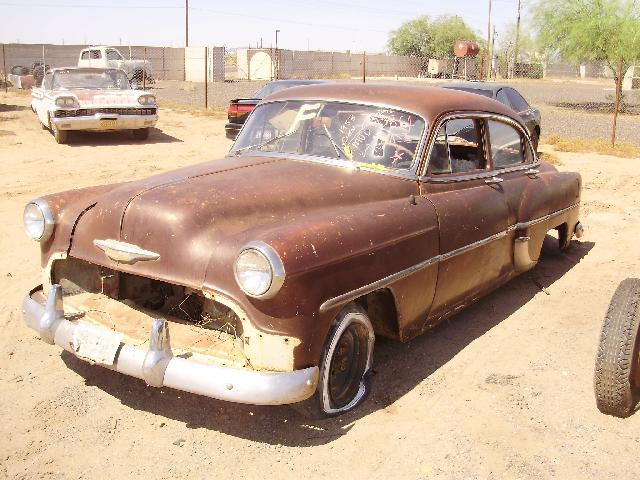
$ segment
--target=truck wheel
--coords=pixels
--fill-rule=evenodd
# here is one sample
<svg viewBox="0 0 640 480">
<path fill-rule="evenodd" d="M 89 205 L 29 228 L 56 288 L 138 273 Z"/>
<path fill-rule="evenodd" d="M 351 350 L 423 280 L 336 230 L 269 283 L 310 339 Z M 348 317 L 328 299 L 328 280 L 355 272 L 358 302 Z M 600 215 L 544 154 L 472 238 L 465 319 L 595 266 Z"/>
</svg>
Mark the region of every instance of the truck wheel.
<svg viewBox="0 0 640 480">
<path fill-rule="evenodd" d="M 603 413 L 619 417 L 626 417 L 632 413 L 640 391 L 640 279 L 634 278 L 627 278 L 620 283 L 612 298 L 607 311 L 602 329 L 595 367 L 594 385 L 597 407 Z"/>
<path fill-rule="evenodd" d="M 329 332 L 321 358 L 318 387 L 314 395 L 303 402 L 292 405 L 297 411 L 307 417 L 315 419 L 339 415 L 353 409 L 363 401 L 369 392 L 370 382 L 370 371 L 372 362 L 375 337 L 374 331 L 368 316 L 362 308 L 354 304 L 350 304 L 343 309 L 334 322 Z"/>
<path fill-rule="evenodd" d="M 135 140 L 145 140 L 148 138 L 149 134 L 149 128 L 143 128 L 141 129 L 136 129 L 132 130 L 132 134 Z"/>
</svg>

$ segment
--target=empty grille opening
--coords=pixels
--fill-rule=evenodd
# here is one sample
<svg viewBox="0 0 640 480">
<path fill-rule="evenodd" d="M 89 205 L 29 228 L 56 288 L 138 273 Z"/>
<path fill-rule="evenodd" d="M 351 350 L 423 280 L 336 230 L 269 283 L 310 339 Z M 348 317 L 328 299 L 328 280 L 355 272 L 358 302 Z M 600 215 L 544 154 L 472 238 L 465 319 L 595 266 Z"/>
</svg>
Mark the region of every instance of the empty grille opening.
<svg viewBox="0 0 640 480">
<path fill-rule="evenodd" d="M 204 329 L 217 331 L 238 338 L 242 338 L 242 324 L 234 311 L 220 303 L 205 297 L 201 292 L 182 286 L 117 271 L 70 257 L 53 263 L 52 281 L 61 285 L 65 298 L 88 293 L 103 295 L 132 307 L 152 312 L 155 316 L 190 324 Z"/>
</svg>

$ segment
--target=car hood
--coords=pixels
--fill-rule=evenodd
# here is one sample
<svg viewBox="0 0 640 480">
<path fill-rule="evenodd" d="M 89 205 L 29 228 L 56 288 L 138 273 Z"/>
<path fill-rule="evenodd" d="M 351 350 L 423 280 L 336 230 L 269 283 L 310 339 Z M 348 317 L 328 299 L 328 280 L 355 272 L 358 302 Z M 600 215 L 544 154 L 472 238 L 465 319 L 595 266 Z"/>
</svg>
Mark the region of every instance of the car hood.
<svg viewBox="0 0 640 480">
<path fill-rule="evenodd" d="M 354 229 L 351 221 L 360 206 L 378 203 L 383 217 L 387 202 L 402 199 L 403 206 L 409 195 L 416 192 L 416 183 L 378 173 L 354 170 L 325 164 L 266 157 L 226 157 L 221 160 L 210 162 L 142 180 L 119 185 L 98 197 L 97 202 L 79 218 L 72 241 L 71 255 L 88 261 L 124 271 L 197 288 L 202 288 L 208 270 L 214 265 L 226 284 L 233 279 L 232 264 L 241 247 L 250 241 L 259 240 L 272 244 L 280 255 L 294 260 L 301 245 L 292 241 L 288 232 L 295 231 L 295 235 L 342 235 L 337 229 Z M 125 263 L 110 258 L 93 242 L 113 239 L 159 255 L 158 259 Z"/>
</svg>

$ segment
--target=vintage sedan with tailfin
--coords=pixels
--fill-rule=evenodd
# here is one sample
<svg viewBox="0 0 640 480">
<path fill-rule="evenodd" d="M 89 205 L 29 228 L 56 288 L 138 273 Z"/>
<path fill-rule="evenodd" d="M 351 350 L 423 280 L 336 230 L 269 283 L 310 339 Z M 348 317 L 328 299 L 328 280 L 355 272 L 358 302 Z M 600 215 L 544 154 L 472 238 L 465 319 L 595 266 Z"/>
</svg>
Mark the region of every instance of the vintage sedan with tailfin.
<svg viewBox="0 0 640 480">
<path fill-rule="evenodd" d="M 145 91 L 132 90 L 125 72 L 119 69 L 91 68 L 73 68 L 54 68 L 45 74 L 41 87 L 33 88 L 31 94 L 32 98 L 31 107 L 36 114 L 43 128 L 51 130 L 57 143 L 67 143 L 70 131 L 99 131 L 130 130 L 135 139 L 143 140 L 148 137 L 150 128 L 154 127 L 158 119 L 158 109 L 155 96 Z"/>
<path fill-rule="evenodd" d="M 42 282 L 24 296 L 24 321 L 43 339 L 85 360 L 145 381 L 148 385 L 169 387 L 228 401 L 255 404 L 292 404 L 310 416 L 332 416 L 351 410 L 363 401 L 370 389 L 375 337 L 407 341 L 431 328 L 519 274 L 536 266 L 547 231 L 556 230 L 560 250 L 584 233 L 579 218 L 581 179 L 578 173 L 562 172 L 537 158 L 528 133 L 515 112 L 492 99 L 459 91 L 412 86 L 353 84 L 326 84 L 293 88 L 274 94 L 256 107 L 227 157 L 135 181 L 79 189 L 37 198 L 26 205 L 24 219 L 27 234 L 41 245 Z"/>
</svg>

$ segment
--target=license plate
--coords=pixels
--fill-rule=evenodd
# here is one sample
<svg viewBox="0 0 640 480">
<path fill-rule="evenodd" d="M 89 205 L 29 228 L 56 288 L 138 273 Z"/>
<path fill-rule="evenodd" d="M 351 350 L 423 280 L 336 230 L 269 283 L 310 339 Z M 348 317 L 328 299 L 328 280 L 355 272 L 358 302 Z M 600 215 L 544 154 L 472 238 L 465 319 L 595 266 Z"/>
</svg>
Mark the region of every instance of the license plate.
<svg viewBox="0 0 640 480">
<path fill-rule="evenodd" d="M 117 119 L 101 119 L 100 122 L 100 126 L 104 128 L 115 128 L 117 125 Z"/>
<path fill-rule="evenodd" d="M 116 332 L 92 325 L 81 323 L 75 329 L 73 337 L 73 347 L 76 354 L 80 357 L 102 365 L 113 365 L 118 350 L 123 336 L 121 333 Z"/>
</svg>

